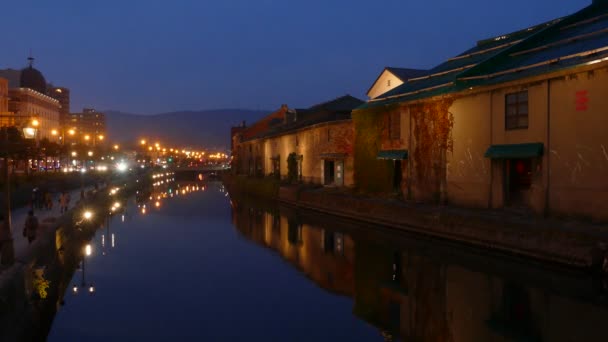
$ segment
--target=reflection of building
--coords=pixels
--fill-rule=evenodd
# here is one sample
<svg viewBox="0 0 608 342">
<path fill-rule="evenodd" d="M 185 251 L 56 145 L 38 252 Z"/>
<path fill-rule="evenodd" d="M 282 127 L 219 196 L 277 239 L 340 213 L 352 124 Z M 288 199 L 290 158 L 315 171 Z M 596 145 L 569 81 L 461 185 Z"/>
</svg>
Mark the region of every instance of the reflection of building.
<svg viewBox="0 0 608 342">
<path fill-rule="evenodd" d="M 80 139 L 84 136 L 89 135 L 92 143 L 97 144 L 104 140 L 106 133 L 106 127 L 105 114 L 90 108 L 84 108 L 81 113 L 71 113 L 68 127 L 75 130 L 77 133 L 76 138 Z"/>
<path fill-rule="evenodd" d="M 247 208 L 234 201 L 233 223 L 242 234 L 259 244 L 277 251 L 283 258 L 287 260 L 322 288 L 335 293 L 352 297 L 354 293 L 354 242 L 350 236 L 332 230 L 328 230 L 305 224 L 300 224 L 294 219 L 281 215 L 277 212 L 273 213 L 259 209 Z"/>
<path fill-rule="evenodd" d="M 605 301 L 599 297 L 586 278 L 578 274 L 554 273 L 513 260 L 483 256 L 465 249 L 455 250 L 453 245 L 442 245 L 436 241 L 405 240 L 402 245 L 391 235 L 370 231 L 354 230 L 352 235 L 340 232 L 352 227 L 352 223 L 329 221 L 327 226 L 314 214 L 299 212 L 257 200 L 254 204 L 233 199 L 233 224 L 240 233 L 258 244 L 275 250 L 283 258 L 322 288 L 333 293 L 350 296 L 354 299 L 353 313 L 395 340 L 408 341 L 608 341 L 608 330 L 600 328 L 608 312 Z"/>
<path fill-rule="evenodd" d="M 422 77 L 414 78 L 373 99 L 353 113 L 355 119 L 376 117 L 384 123 L 382 132 L 365 141 L 375 146 L 357 171 L 357 186 L 364 189 L 366 179 L 372 175 L 378 180 L 394 181 L 395 188 L 401 188 L 404 197 L 419 201 L 444 201 L 457 205 L 485 208 L 526 208 L 540 214 L 583 216 L 603 220 L 608 219 L 608 179 L 606 175 L 606 148 L 608 142 L 606 117 L 608 74 L 607 32 L 608 21 L 600 19 L 608 16 L 608 1 L 594 0 L 591 5 L 571 15 L 522 30 L 479 41 L 466 51 L 439 64 Z M 385 167 L 386 159 L 394 161 L 396 167 Z M 370 127 L 356 127 L 357 132 L 370 131 Z"/>
<path fill-rule="evenodd" d="M 277 111 L 237 133 L 233 136 L 234 158 L 233 164 L 237 173 L 260 176 L 269 175 L 284 178 L 288 177 L 288 158 L 291 154 L 297 180 L 320 184 L 341 186 L 353 184 L 353 148 L 354 132 L 350 114 L 352 109 L 364 103 L 358 99 L 347 95 L 306 109 L 289 109 L 285 104 Z"/>
</svg>

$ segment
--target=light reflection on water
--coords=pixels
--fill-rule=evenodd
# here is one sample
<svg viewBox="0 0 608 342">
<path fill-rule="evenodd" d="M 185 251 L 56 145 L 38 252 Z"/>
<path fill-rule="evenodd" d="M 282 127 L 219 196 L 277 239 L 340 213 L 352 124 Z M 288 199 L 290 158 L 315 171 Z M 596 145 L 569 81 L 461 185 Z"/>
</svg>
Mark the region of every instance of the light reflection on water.
<svg viewBox="0 0 608 342">
<path fill-rule="evenodd" d="M 121 209 L 121 213 L 110 218 L 92 241 L 92 254 L 72 279 L 75 284 L 82 278 L 95 284 L 94 294 L 66 294 L 66 306 L 59 311 L 49 337 L 50 341 L 87 340 L 168 340 L 363 341 L 399 340 L 430 341 L 544 341 L 562 340 L 607 341 L 608 333 L 602 328 L 608 314 L 605 292 L 592 279 L 580 274 L 534 266 L 524 262 L 485 255 L 462 247 L 357 224 L 264 201 L 232 198 L 220 183 L 184 183 L 164 182 L 147 191 L 142 190 Z"/>
<path fill-rule="evenodd" d="M 318 287 L 282 259 L 242 237 L 232 225 L 230 199 L 221 183 L 168 183 L 154 187 L 150 192 L 142 191 L 109 219 L 91 242 L 94 248 L 84 267 L 86 281 L 94 283 L 96 289 L 92 295 L 66 293 L 64 307 L 57 313 L 48 341 L 119 340 L 130 341 L 147 339 L 163 341 L 186 340 L 236 340 L 303 341 L 342 340 L 357 341 L 382 340 L 376 329 L 352 315 L 352 300 Z M 75 272 L 72 282 L 77 284 L 83 274 L 82 269 Z"/>
</svg>

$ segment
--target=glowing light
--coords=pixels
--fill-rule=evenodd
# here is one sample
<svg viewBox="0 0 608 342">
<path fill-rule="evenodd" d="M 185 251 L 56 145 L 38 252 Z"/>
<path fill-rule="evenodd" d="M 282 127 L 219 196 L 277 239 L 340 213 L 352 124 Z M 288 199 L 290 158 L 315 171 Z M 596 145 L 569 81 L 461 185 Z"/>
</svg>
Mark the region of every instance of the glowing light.
<svg viewBox="0 0 608 342">
<path fill-rule="evenodd" d="M 117 164 L 116 167 L 118 171 L 123 172 L 127 170 L 128 168 L 127 164 L 123 162 L 121 162 Z"/>
<path fill-rule="evenodd" d="M 89 293 L 91 293 L 91 294 L 95 292 L 95 288 L 92 284 L 89 288 Z"/>
<path fill-rule="evenodd" d="M 118 150 L 119 149 L 119 145 L 116 144 L 112 147 L 116 150 Z"/>
<path fill-rule="evenodd" d="M 160 202 L 158 201 L 156 201 L 155 204 L 156 207 L 160 207 Z"/>
<path fill-rule="evenodd" d="M 40 123 L 39 122 L 37 119 L 33 119 L 32 121 L 32 125 L 35 127 L 39 126 Z"/>
<path fill-rule="evenodd" d="M 87 153 L 89 157 L 93 156 L 93 152 L 92 151 L 88 151 L 88 153 Z"/>
<path fill-rule="evenodd" d="M 75 136 L 75 130 L 74 129 L 70 129 L 68 132 L 68 134 L 73 136 L 74 134 Z"/>
<path fill-rule="evenodd" d="M 77 294 L 78 293 L 78 289 L 77 285 L 74 285 L 72 289 L 74 294 Z"/>
<path fill-rule="evenodd" d="M 114 207 L 119 208 L 121 207 L 121 203 L 119 202 L 115 202 L 114 205 Z"/>
<path fill-rule="evenodd" d="M 99 135 L 98 138 L 100 141 L 103 141 L 105 137 L 103 136 L 105 135 Z"/>
<path fill-rule="evenodd" d="M 143 138 L 140 142 L 141 145 L 145 145 L 146 144 L 146 140 L 144 139 Z"/>
<path fill-rule="evenodd" d="M 31 127 L 27 127 L 25 128 L 24 129 L 24 134 L 26 137 L 27 138 L 34 138 L 36 134 L 36 129 Z"/>
<path fill-rule="evenodd" d="M 89 135 L 85 135 L 84 138 L 84 140 L 88 141 L 89 139 L 90 141 L 90 136 Z"/>
<path fill-rule="evenodd" d="M 71 155 L 72 157 L 76 157 L 77 156 L 77 152 L 73 151 L 72 150 Z"/>
<path fill-rule="evenodd" d="M 92 253 L 92 248 L 90 244 L 87 244 L 85 247 L 85 254 L 86 256 L 90 256 Z"/>
<path fill-rule="evenodd" d="M 83 218 L 87 220 L 90 220 L 92 218 L 93 214 L 91 211 L 85 211 L 83 214 Z"/>
<path fill-rule="evenodd" d="M 52 129 L 54 130 L 51 130 L 51 134 L 54 136 L 58 135 L 58 131 L 56 129 Z"/>
</svg>

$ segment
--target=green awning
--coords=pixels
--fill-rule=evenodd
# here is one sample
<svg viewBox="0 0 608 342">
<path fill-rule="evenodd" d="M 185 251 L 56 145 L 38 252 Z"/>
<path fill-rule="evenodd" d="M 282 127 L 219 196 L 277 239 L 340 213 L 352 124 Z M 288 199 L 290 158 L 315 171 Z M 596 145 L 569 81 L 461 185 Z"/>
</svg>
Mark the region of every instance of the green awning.
<svg viewBox="0 0 608 342">
<path fill-rule="evenodd" d="M 408 159 L 408 151 L 406 150 L 380 150 L 377 155 L 377 159 L 396 160 L 403 160 Z"/>
<path fill-rule="evenodd" d="M 525 143 L 523 144 L 515 144 L 495 145 L 491 145 L 485 153 L 485 158 L 500 159 L 530 158 L 538 157 L 543 155 L 543 143 Z"/>
</svg>

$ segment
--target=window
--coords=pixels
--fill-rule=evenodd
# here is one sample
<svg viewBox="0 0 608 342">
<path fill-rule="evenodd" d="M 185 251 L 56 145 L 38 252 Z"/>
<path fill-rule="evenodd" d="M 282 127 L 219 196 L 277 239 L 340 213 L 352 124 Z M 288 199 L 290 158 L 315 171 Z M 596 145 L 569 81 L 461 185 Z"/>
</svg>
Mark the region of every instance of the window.
<svg viewBox="0 0 608 342">
<path fill-rule="evenodd" d="M 391 81 L 389 78 L 387 81 L 387 87 L 390 87 L 391 85 Z"/>
<path fill-rule="evenodd" d="M 505 129 L 509 130 L 514 129 L 523 129 L 528 128 L 528 91 L 522 91 L 520 92 L 507 94 L 505 97 Z"/>
<path fill-rule="evenodd" d="M 328 127 L 327 132 L 327 141 L 330 142 L 331 140 L 331 131 Z"/>
<path fill-rule="evenodd" d="M 399 139 L 401 138 L 400 133 L 400 113 L 399 111 L 395 111 L 388 114 L 388 122 L 389 138 L 392 139 Z"/>
</svg>

